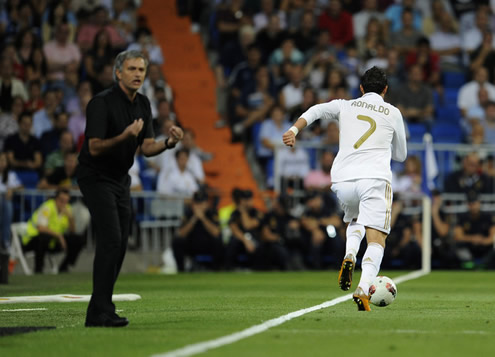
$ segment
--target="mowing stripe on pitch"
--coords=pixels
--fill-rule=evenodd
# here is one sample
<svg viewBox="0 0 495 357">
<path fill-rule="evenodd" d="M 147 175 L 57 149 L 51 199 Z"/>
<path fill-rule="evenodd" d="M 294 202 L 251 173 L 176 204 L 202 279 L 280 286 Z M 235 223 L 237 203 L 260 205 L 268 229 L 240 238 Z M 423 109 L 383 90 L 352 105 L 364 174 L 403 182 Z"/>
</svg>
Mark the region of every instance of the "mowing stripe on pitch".
<svg viewBox="0 0 495 357">
<path fill-rule="evenodd" d="M 0 310 L 0 311 L 5 312 L 18 312 L 35 311 L 45 311 L 48 309 L 46 308 L 28 308 L 24 309 L 4 309 Z"/>
<path fill-rule="evenodd" d="M 189 345 L 182 348 L 161 354 L 154 355 L 151 357 L 186 357 L 191 356 L 226 345 L 234 343 L 245 338 L 247 338 L 265 331 L 271 328 L 282 324 L 293 319 L 314 311 L 330 307 L 345 301 L 352 299 L 352 294 L 348 294 L 340 297 L 309 308 L 302 309 L 267 321 L 261 324 L 253 326 L 238 332 L 212 340 Z M 419 270 L 393 279 L 396 285 L 409 280 L 412 280 L 428 274 L 428 272 Z"/>
</svg>

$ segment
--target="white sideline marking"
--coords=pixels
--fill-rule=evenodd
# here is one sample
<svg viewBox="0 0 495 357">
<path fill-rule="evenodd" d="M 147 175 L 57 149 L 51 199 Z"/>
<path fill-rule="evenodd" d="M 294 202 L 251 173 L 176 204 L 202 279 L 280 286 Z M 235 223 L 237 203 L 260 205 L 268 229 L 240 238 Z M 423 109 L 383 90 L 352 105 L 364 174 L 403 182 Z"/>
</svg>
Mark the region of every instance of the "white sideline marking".
<svg viewBox="0 0 495 357">
<path fill-rule="evenodd" d="M 7 297 L 0 297 L 0 304 L 25 303 L 55 302 L 89 302 L 91 295 L 82 295 L 62 294 L 57 295 L 31 296 Z M 136 294 L 114 294 L 112 297 L 112 301 L 133 301 L 141 299 L 141 296 Z"/>
<path fill-rule="evenodd" d="M 152 357 L 186 357 L 205 352 L 209 350 L 233 343 L 260 333 L 291 320 L 311 312 L 333 306 L 340 303 L 351 299 L 353 294 L 348 294 L 343 296 L 342 296 L 315 306 L 299 310 L 264 322 L 258 325 L 253 326 L 241 331 L 225 336 L 216 339 L 193 344 L 168 352 L 153 355 Z M 418 270 L 405 275 L 394 278 L 394 283 L 399 284 L 406 281 L 415 279 L 428 274 L 430 272 L 426 271 Z"/>
<path fill-rule="evenodd" d="M 29 309 L 4 309 L 0 310 L 0 311 L 5 312 L 16 312 L 33 311 L 44 311 L 48 309 L 46 308 L 33 308 Z"/>
</svg>

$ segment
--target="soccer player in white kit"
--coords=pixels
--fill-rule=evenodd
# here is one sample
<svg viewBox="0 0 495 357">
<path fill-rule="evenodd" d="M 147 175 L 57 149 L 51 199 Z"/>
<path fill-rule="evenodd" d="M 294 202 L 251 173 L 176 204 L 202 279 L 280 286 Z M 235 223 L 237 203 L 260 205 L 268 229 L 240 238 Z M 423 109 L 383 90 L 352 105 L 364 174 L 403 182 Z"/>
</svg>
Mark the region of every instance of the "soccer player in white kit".
<svg viewBox="0 0 495 357">
<path fill-rule="evenodd" d="M 383 70 L 373 67 L 365 72 L 361 80 L 360 90 L 363 94 L 360 98 L 352 100 L 333 100 L 327 103 L 315 105 L 308 109 L 283 136 L 283 143 L 288 146 L 294 146 L 298 132 L 318 119 L 326 120 L 333 119 L 339 120 L 340 136 L 338 153 L 331 168 L 332 185 L 331 189 L 336 193 L 344 212 L 344 222 L 348 223 L 346 233 L 346 252 L 338 278 L 339 285 L 342 290 L 349 290 L 352 282 L 352 275 L 356 262 L 356 256 L 362 240 L 366 234 L 368 245 L 362 261 L 362 276 L 353 297 L 360 311 L 370 311 L 369 300 L 369 286 L 378 274 L 383 256 L 386 238 L 390 231 L 391 212 L 393 193 L 391 186 L 392 174 L 390 164 L 391 159 L 403 162 L 407 155 L 406 137 L 402 115 L 396 107 L 383 101 L 388 88 L 386 75 Z"/>
</svg>

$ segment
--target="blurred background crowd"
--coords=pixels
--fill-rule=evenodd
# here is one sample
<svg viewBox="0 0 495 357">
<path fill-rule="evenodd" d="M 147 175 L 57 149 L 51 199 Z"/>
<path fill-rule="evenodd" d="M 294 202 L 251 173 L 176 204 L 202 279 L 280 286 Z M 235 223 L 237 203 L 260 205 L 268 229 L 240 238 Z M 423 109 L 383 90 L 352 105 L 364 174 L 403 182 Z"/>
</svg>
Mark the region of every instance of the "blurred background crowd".
<svg viewBox="0 0 495 357">
<path fill-rule="evenodd" d="M 248 267 L 258 269 L 293 269 L 337 267 L 343 254 L 345 235 L 339 205 L 329 189 L 331 183 L 330 170 L 339 145 L 339 122 L 317 122 L 299 135 L 302 144 L 293 149 L 279 148 L 282 135 L 303 112 L 316 103 L 359 97 L 359 76 L 374 65 L 386 70 L 390 86 L 386 99 L 402 111 L 412 149 L 404 165 L 394 165 L 395 210 L 393 227 L 384 264 L 394 268 L 410 268 L 420 266 L 422 227 L 419 196 L 427 189 L 422 142 L 425 133 L 431 133 L 435 144 L 445 144 L 446 152 L 436 152 L 440 164 L 432 208 L 435 267 L 450 268 L 492 265 L 495 230 L 493 197 L 495 170 L 494 152 L 495 132 L 495 1 L 433 0 L 177 0 L 179 15 L 191 17 L 191 31 L 200 34 L 217 80 L 217 127 L 230 127 L 233 141 L 242 142 L 261 189 L 276 190 L 263 209 L 253 206 L 253 192 L 240 188 L 232 191 L 232 206 L 218 207 L 213 188 L 208 188 L 202 163 L 215 158 L 195 144 L 195 128 L 186 128 L 182 144 L 148 161 L 138 153 L 130 173 L 134 192 L 149 191 L 186 199 L 185 211 L 172 245 L 179 269 Z M 77 155 L 84 138 L 86 105 L 93 96 L 113 84 L 113 61 L 117 53 L 128 48 L 143 51 L 150 60 L 147 78 L 140 92 L 150 98 L 155 136 L 164 138 L 172 124 L 182 124 L 174 111 L 174 92 L 161 71 L 166 59 L 146 20 L 138 12 L 141 0 L 0 0 L 0 184 L 3 236 L 7 242 L 9 222 L 28 220 L 32 212 L 24 213 L 15 195 L 25 189 L 47 190 L 63 187 L 78 191 L 76 179 Z M 141 205 L 134 207 L 139 221 Z"/>
</svg>

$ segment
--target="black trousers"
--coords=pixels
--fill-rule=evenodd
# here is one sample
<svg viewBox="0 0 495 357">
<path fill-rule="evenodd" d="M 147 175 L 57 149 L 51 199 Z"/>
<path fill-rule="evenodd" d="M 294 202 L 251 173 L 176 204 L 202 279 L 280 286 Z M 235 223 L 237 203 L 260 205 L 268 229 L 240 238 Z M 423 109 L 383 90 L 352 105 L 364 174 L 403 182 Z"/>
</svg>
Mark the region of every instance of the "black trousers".
<svg viewBox="0 0 495 357">
<path fill-rule="evenodd" d="M 176 261 L 179 271 L 184 271 L 184 260 L 185 256 L 193 257 L 197 255 L 211 255 L 212 261 L 209 265 L 215 270 L 220 268 L 222 263 L 224 250 L 223 243 L 220 237 L 204 236 L 197 236 L 189 235 L 188 237 L 180 238 L 175 238 L 172 243 L 174 257 Z"/>
<path fill-rule="evenodd" d="M 41 233 L 30 240 L 23 248 L 24 251 L 35 251 L 35 273 L 42 273 L 44 266 L 44 258 L 47 253 L 54 253 L 62 251 L 62 247 L 58 241 L 54 247 L 50 249 L 50 243 L 55 237 L 45 233 Z M 60 271 L 67 271 L 67 267 L 70 265 L 74 265 L 81 250 L 85 244 L 84 237 L 72 234 L 66 234 L 64 237 L 66 241 L 67 247 L 66 255 L 59 268 Z"/>
<path fill-rule="evenodd" d="M 128 175 L 119 180 L 115 180 L 101 175 L 85 177 L 78 180 L 79 186 L 86 204 L 90 212 L 93 227 L 96 238 L 96 245 L 93 269 L 93 290 L 86 317 L 96 318 L 102 313 L 115 313 L 115 306 L 112 301 L 113 289 L 121 268 L 125 255 L 129 233 L 129 224 L 131 216 L 130 186 L 130 179 Z"/>
</svg>

